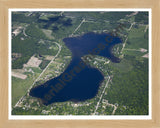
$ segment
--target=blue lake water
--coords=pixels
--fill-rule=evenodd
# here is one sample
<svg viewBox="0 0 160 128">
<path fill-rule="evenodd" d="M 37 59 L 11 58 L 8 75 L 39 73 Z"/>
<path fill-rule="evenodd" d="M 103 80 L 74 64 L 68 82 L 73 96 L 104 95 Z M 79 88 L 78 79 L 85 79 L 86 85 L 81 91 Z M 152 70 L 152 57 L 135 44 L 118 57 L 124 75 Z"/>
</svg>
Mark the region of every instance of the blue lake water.
<svg viewBox="0 0 160 128">
<path fill-rule="evenodd" d="M 63 73 L 59 75 L 59 76 L 48 81 L 41 85 L 35 87 L 31 89 L 30 93 L 30 97 L 31 96 L 41 99 L 41 100 L 44 105 L 48 105 L 55 102 L 61 102 L 70 101 L 77 102 L 84 101 L 91 98 L 95 97 L 102 82 L 103 82 L 104 78 L 103 74 L 96 68 L 92 67 L 87 63 L 82 60 L 81 57 L 90 54 L 102 56 L 107 58 L 113 62 L 115 63 L 119 63 L 120 59 L 116 57 L 112 54 L 112 50 L 113 46 L 117 44 L 122 42 L 120 38 L 116 37 L 113 37 L 108 34 L 104 33 L 99 34 L 93 33 L 88 33 L 81 36 L 64 38 L 63 40 L 65 44 L 70 50 L 72 53 L 72 59 L 70 63 Z"/>
</svg>

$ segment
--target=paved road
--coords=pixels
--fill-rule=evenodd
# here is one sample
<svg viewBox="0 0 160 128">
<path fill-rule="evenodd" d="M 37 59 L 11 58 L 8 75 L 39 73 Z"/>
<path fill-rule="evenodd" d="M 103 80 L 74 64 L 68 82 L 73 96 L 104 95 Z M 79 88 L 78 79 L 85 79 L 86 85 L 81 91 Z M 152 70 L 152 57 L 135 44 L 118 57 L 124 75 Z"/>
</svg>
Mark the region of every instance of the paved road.
<svg viewBox="0 0 160 128">
<path fill-rule="evenodd" d="M 105 87 L 104 88 L 102 93 L 98 102 L 95 110 L 93 114 L 94 116 L 99 106 L 99 104 L 101 100 L 106 88 L 108 85 L 110 79 L 110 75 L 109 78 L 107 82 Z M 110 103 L 106 104 L 115 108 L 114 109 L 112 113 L 112 116 L 114 114 L 117 108 L 118 107 L 113 104 L 108 104 Z M 123 48 L 122 46 L 121 52 L 121 54 L 124 49 L 128 38 L 127 36 L 124 43 L 123 44 Z M 132 26 L 136 23 L 134 22 L 132 23 L 131 24 L 131 25 L 129 29 L 128 30 L 129 32 L 132 28 Z"/>
<path fill-rule="evenodd" d="M 31 89 L 34 85 L 40 78 L 47 69 L 49 66 L 55 59 L 59 54 L 61 50 L 61 44 L 60 46 L 57 42 L 53 42 L 56 43 L 58 45 L 59 49 L 57 53 L 52 59 L 48 65 L 46 67 L 37 78 L 33 83 L 29 89 L 27 91 L 27 95 L 29 93 Z M 17 105 L 21 102 L 23 102 L 23 100 L 25 97 L 25 95 L 21 97 L 17 103 L 16 103 L 14 107 L 19 106 Z"/>
<path fill-rule="evenodd" d="M 25 29 L 24 27 L 23 32 L 24 36 L 28 37 L 26 36 L 28 36 L 25 32 L 26 27 Z"/>
<path fill-rule="evenodd" d="M 79 29 L 83 22 L 85 22 L 85 19 L 83 19 L 79 25 L 74 31 L 71 35 L 72 37 L 74 33 Z"/>
<path fill-rule="evenodd" d="M 61 50 L 61 45 L 58 44 L 59 43 L 53 42 L 55 43 L 58 45 L 59 49 L 57 53 L 52 59 L 48 65 L 46 67 L 41 73 L 37 79 L 36 79 L 32 85 L 28 90 L 27 92 L 29 93 L 31 89 L 34 85 L 40 78 L 47 69 L 49 66 L 55 59 L 59 54 Z"/>
<path fill-rule="evenodd" d="M 50 62 L 42 72 L 39 76 L 33 83 L 29 89 L 27 91 L 27 95 L 31 89 L 34 85 L 39 79 L 49 66 L 59 54 L 61 50 L 61 47 L 58 43 L 54 42 L 55 43 L 58 45 L 59 49 L 59 50 L 56 55 Z M 79 29 L 83 22 L 85 22 L 85 19 L 83 19 L 79 25 L 74 31 L 71 35 L 72 37 L 74 33 Z M 21 97 L 14 107 L 19 106 L 17 105 L 21 102 L 23 102 L 23 100 L 25 97 L 25 95 Z M 23 30 L 23 33 L 25 36 L 29 36 L 27 35 L 26 35 L 25 31 L 25 27 Z M 64 12 L 61 12 L 61 16 L 63 13 Z"/>
<path fill-rule="evenodd" d="M 146 32 L 148 28 L 148 25 L 146 25 L 144 32 Z"/>
<path fill-rule="evenodd" d="M 96 107 L 95 111 L 94 112 L 93 114 L 94 116 L 99 106 L 100 100 L 101 102 L 102 97 L 105 92 L 106 87 L 107 87 L 111 77 L 109 76 L 108 80 L 104 88 L 99 100 Z"/>
<path fill-rule="evenodd" d="M 124 44 L 123 42 L 123 46 L 121 52 L 122 54 L 123 51 L 125 46 L 128 39 L 128 37 L 126 37 Z M 129 32 L 132 28 L 132 26 L 136 23 L 134 22 L 132 23 L 131 24 L 131 25 L 129 29 L 128 30 Z"/>
</svg>

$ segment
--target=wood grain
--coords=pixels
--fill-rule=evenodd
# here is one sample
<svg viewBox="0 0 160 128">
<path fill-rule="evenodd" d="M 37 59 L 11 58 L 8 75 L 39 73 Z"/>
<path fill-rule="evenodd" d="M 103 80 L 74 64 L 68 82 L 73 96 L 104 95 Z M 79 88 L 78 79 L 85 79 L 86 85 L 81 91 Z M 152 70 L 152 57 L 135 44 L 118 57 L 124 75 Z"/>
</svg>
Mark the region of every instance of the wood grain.
<svg viewBox="0 0 160 128">
<path fill-rule="evenodd" d="M 0 128 L 44 128 L 42 127 L 51 128 L 99 128 L 97 127 L 104 128 L 125 128 L 123 127 L 130 128 L 160 128 L 160 65 L 159 67 L 160 61 L 160 31 L 160 1 L 158 0 L 100 0 L 62 0 L 0 0 L 0 103 Z M 8 8 L 152 8 L 152 120 L 57 120 L 19 120 L 8 120 L 8 62 Z"/>
</svg>

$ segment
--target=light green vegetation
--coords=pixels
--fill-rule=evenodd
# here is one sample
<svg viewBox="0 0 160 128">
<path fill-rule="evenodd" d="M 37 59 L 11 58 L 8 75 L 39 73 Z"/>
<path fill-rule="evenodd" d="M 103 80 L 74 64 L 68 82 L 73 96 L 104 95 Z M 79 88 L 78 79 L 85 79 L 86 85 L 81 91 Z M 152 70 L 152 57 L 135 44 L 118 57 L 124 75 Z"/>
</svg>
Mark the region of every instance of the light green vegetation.
<svg viewBox="0 0 160 128">
<path fill-rule="evenodd" d="M 37 27 L 36 24 L 30 24 L 27 28 L 25 32 L 26 32 L 26 36 L 27 35 L 34 38 L 39 39 L 47 39 L 47 38 L 43 32 L 42 31 L 42 30 Z"/>
<path fill-rule="evenodd" d="M 123 43 L 128 36 L 128 39 L 122 53 L 121 54 L 121 50 L 124 44 L 119 44 L 114 47 L 112 52 L 118 57 L 121 57 L 121 62 L 117 63 L 107 62 L 110 61 L 106 58 L 97 56 L 93 56 L 93 60 L 91 60 L 89 64 L 94 67 L 98 68 L 104 75 L 105 79 L 100 86 L 97 94 L 94 98 L 87 100 L 83 102 L 74 103 L 69 101 L 67 102 L 57 103 L 51 104 L 47 106 L 43 105 L 39 99 L 27 96 L 23 102 L 20 106 L 13 109 L 12 113 L 15 115 L 94 115 L 92 114 L 101 115 L 110 115 L 114 114 L 119 115 L 148 115 L 148 58 L 141 57 L 149 51 L 145 52 L 135 51 L 141 48 L 148 49 L 148 29 L 145 30 L 147 24 L 146 20 L 148 19 L 147 14 L 142 13 L 135 16 L 128 17 L 125 15 L 129 15 L 134 12 L 119 12 L 121 13 L 113 12 L 64 12 L 62 18 L 60 15 L 61 12 L 46 12 L 41 16 L 42 12 L 36 12 L 30 17 L 31 21 L 30 20 L 22 21 L 27 18 L 23 16 L 22 17 L 23 13 L 17 14 L 16 12 L 15 17 L 19 14 L 22 19 L 14 19 L 14 23 L 20 22 L 25 23 L 30 23 L 34 22 L 35 26 L 44 33 L 48 40 L 54 41 L 61 45 L 62 47 L 61 51 L 57 58 L 53 62 L 44 73 L 39 81 L 34 86 L 38 85 L 45 82 L 47 80 L 57 76 L 63 72 L 71 61 L 71 53 L 64 43 L 63 38 L 70 36 L 73 32 L 73 36 L 81 35 L 87 32 L 97 32 L 99 33 L 104 32 L 108 33 L 112 31 L 117 28 L 120 23 L 126 23 L 126 28 L 120 32 L 119 36 L 123 39 Z M 21 80 L 17 78 L 13 78 L 12 85 L 12 92 L 14 92 L 12 95 L 15 104 L 17 100 L 21 97 L 30 86 L 33 81 L 33 76 L 30 74 L 26 74 L 31 76 L 25 80 Z M 58 50 L 57 46 L 51 44 L 48 48 L 51 48 L 56 54 Z M 43 70 L 47 64 L 45 64 L 45 58 L 40 66 Z M 37 75 L 41 73 L 41 70 L 35 68 L 33 69 L 37 74 Z M 84 21 L 76 32 L 75 29 L 79 26 L 83 19 L 85 19 L 85 23 Z M 54 19 L 51 23 L 48 21 L 50 17 Z M 130 31 L 129 30 L 131 23 L 133 23 L 135 22 Z M 110 80 L 108 84 L 106 84 L 109 78 L 110 76 Z M 39 23 L 39 19 L 44 21 Z M 127 50 L 125 49 L 137 49 L 135 50 Z M 23 86 L 19 86 L 24 82 Z M 21 90 L 19 95 L 18 90 Z M 105 89 L 104 93 L 101 92 Z M 41 54 L 44 55 L 49 55 L 47 54 Z M 68 23 L 67 27 L 65 25 Z M 99 105 L 97 106 L 98 101 Z"/>
<path fill-rule="evenodd" d="M 19 99 L 27 93 L 27 91 L 34 81 L 39 75 L 41 71 L 40 69 L 36 68 L 29 68 L 32 69 L 35 73 L 33 74 L 28 72 L 24 74 L 28 75 L 27 76 L 27 78 L 23 80 L 24 79 L 20 79 L 18 78 L 12 77 L 12 106 L 13 106 L 17 103 Z"/>
<path fill-rule="evenodd" d="M 49 80 L 58 76 L 64 71 L 66 67 L 69 63 L 71 59 L 71 56 L 65 56 L 62 58 L 56 58 L 48 67 L 42 75 L 40 79 L 39 80 L 35 85 L 35 86 L 41 84 L 42 84 Z"/>
<path fill-rule="evenodd" d="M 111 24 L 104 22 L 96 22 L 92 21 L 94 22 L 85 22 L 81 25 L 80 29 L 75 33 L 78 34 L 81 32 L 86 32 L 84 33 L 89 32 L 98 31 L 98 29 L 101 33 L 103 30 L 107 30 L 109 33 L 110 25 Z"/>
<path fill-rule="evenodd" d="M 146 26 L 138 26 L 140 27 L 136 28 L 133 27 L 130 32 L 128 36 L 128 40 L 125 48 L 132 48 L 136 49 L 143 48 L 148 49 L 148 43 L 149 45 L 148 40 L 148 39 L 149 38 L 145 37 L 145 31 L 144 33 L 145 29 Z"/>
<path fill-rule="evenodd" d="M 126 59 L 130 62 L 128 63 L 132 63 L 132 70 L 125 72 L 120 71 L 115 68 L 114 65 L 110 64 L 109 67 L 113 71 L 112 73 L 114 76 L 112 82 L 112 84 L 107 92 L 106 98 L 110 100 L 108 101 L 111 103 L 117 103 L 121 106 L 127 106 L 126 110 L 122 112 L 123 111 L 117 111 L 116 114 L 139 115 L 147 115 L 148 113 L 148 60 L 144 59 L 141 61 L 136 60 L 135 57 L 131 56 L 126 56 L 125 59 Z"/>
<path fill-rule="evenodd" d="M 121 72 L 125 72 L 124 73 L 132 70 L 133 68 L 132 63 L 127 60 L 128 59 L 123 58 L 120 63 L 111 63 L 112 66 L 116 68 L 115 69 Z"/>
<path fill-rule="evenodd" d="M 51 30 L 43 29 L 42 30 L 46 36 L 50 39 L 54 39 L 55 38 L 51 35 L 52 33 L 52 31 Z"/>
</svg>

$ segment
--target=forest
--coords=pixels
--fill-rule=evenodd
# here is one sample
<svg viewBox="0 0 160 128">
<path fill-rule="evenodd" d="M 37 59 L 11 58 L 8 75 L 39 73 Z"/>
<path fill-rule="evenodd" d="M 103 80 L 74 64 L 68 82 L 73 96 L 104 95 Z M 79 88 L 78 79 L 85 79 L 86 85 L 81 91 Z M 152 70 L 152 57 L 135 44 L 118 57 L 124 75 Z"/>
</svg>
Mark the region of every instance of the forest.
<svg viewBox="0 0 160 128">
<path fill-rule="evenodd" d="M 46 38 L 42 31 L 39 31 L 37 27 L 37 30 L 36 27 L 32 24 L 27 28 L 26 32 L 27 34 L 31 34 L 31 37 L 26 37 L 21 33 L 17 36 L 12 38 L 12 53 L 21 53 L 22 56 L 18 58 L 17 59 L 12 61 L 12 68 L 15 69 L 20 69 L 22 68 L 24 63 L 28 63 L 27 62 L 31 56 L 35 55 L 33 54 L 48 55 L 55 55 L 57 51 L 49 48 L 51 46 L 51 42 L 44 41 L 44 43 L 40 43 L 39 40 L 42 38 Z M 34 38 L 32 37 L 34 34 Z M 23 41 L 22 39 L 23 37 Z M 54 45 L 53 43 L 52 45 Z"/>
<path fill-rule="evenodd" d="M 118 68 L 114 65 L 113 64 L 109 66 L 109 69 L 113 71 L 113 75 L 114 75 L 111 86 L 110 87 L 107 92 L 107 95 L 105 96 L 109 101 L 111 103 L 118 103 L 120 107 L 117 108 L 119 108 L 116 112 L 116 114 L 121 115 L 121 114 L 128 115 L 147 115 L 148 113 L 148 87 L 149 89 L 148 80 L 148 59 L 144 59 L 143 61 L 136 60 L 136 58 L 135 56 L 127 55 L 126 54 L 125 59 L 129 64 L 133 68 L 130 68 L 126 66 L 126 69 L 122 69 L 124 70 Z M 119 109 L 124 107 L 121 106 L 126 106 L 126 109 Z"/>
<path fill-rule="evenodd" d="M 36 25 L 32 23 L 33 24 L 31 24 L 27 27 L 26 31 L 25 31 L 27 35 L 33 38 L 40 39 L 47 39 L 47 38 L 44 33 L 43 33 L 41 29 L 39 29 Z"/>
<path fill-rule="evenodd" d="M 140 22 L 141 23 L 148 24 L 149 20 L 148 21 L 148 16 L 149 16 L 148 12 L 139 12 L 135 17 L 135 22 Z"/>
<path fill-rule="evenodd" d="M 34 16 L 32 16 L 28 17 L 23 14 L 23 12 L 19 13 L 21 12 L 15 12 L 13 13 L 12 14 L 12 22 L 16 22 L 25 23 L 29 23 L 29 24 L 33 22 L 36 22 L 38 17 L 39 17 L 39 14 L 38 13 L 34 13 Z"/>
</svg>

